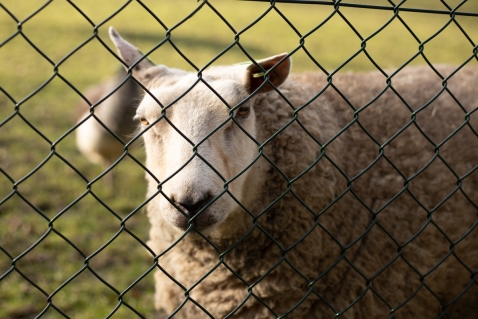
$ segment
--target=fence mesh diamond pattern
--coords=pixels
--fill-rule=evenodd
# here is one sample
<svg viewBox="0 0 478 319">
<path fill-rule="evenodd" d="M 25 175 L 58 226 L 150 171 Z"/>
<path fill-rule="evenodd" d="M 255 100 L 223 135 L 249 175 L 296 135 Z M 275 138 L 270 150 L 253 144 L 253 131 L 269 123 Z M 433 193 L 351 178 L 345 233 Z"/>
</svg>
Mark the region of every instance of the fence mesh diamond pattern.
<svg viewBox="0 0 478 319">
<path fill-rule="evenodd" d="M 425 291 L 441 303 L 442 313 L 432 318 L 452 318 L 448 312 L 461 297 L 477 293 L 477 273 L 454 249 L 471 234 L 478 224 L 476 186 L 466 188 L 466 178 L 478 173 L 478 163 L 458 172 L 440 153 L 441 147 L 468 129 L 478 142 L 477 126 L 473 125 L 478 103 L 471 109 L 464 106 L 455 97 L 456 109 L 463 120 L 451 130 L 443 141 L 436 142 L 420 129 L 419 113 L 441 95 L 456 96 L 446 81 L 467 66 L 478 63 L 478 4 L 472 0 L 380 1 L 259 0 L 243 1 L 154 1 L 140 0 L 97 2 L 90 0 L 56 0 L 23 2 L 13 0 L 0 3 L 0 59 L 2 63 L 0 99 L 0 318 L 129 318 L 174 317 L 185 304 L 193 304 L 207 317 L 213 318 L 215 311 L 195 300 L 194 289 L 204 283 L 220 267 L 227 267 L 243 288 L 247 299 L 228 310 L 232 316 L 250 300 L 258 301 L 272 318 L 295 318 L 303 302 L 311 295 L 317 296 L 331 312 L 323 318 L 344 318 L 371 293 L 392 318 L 416 295 Z M 202 75 L 213 66 L 253 61 L 285 51 L 294 59 L 294 71 L 313 71 L 325 75 L 326 83 L 313 99 L 320 97 L 328 89 L 334 89 L 350 107 L 352 120 L 325 143 L 315 140 L 324 151 L 297 176 L 283 175 L 286 185 L 283 193 L 259 212 L 249 212 L 252 225 L 250 231 L 262 231 L 274 244 L 280 258 L 270 261 L 269 270 L 258 275 L 255 282 L 247 281 L 227 263 L 230 251 L 242 249 L 248 235 L 225 249 L 203 234 L 201 239 L 217 251 L 217 259 L 209 270 L 201 275 L 192 286 L 183 286 L 161 266 L 161 259 L 185 239 L 183 235 L 166 250 L 158 253 L 148 246 L 150 224 L 143 210 L 154 196 L 166 196 L 158 181 L 158 191 L 145 199 L 146 185 L 144 175 L 154 176 L 146 167 L 143 147 L 136 147 L 143 133 L 132 134 L 126 142 L 95 110 L 130 82 L 132 72 L 123 73 L 101 98 L 90 100 L 86 88 L 116 74 L 122 63 L 106 33 L 111 24 L 146 54 L 150 60 L 196 72 L 198 81 L 207 84 Z M 261 226 L 260 219 L 286 196 L 296 197 L 295 204 L 304 206 L 315 219 L 314 228 L 328 230 L 319 219 L 337 202 L 351 195 L 373 216 L 371 225 L 345 246 L 329 232 L 331 244 L 340 246 L 341 254 L 329 268 L 320 270 L 316 278 L 308 278 L 286 257 L 300 242 L 286 246 Z M 385 139 L 372 135 L 363 127 L 378 155 L 367 167 L 353 175 L 342 170 L 325 151 L 353 126 L 361 125 L 360 118 L 387 91 L 392 91 L 408 109 L 410 120 Z M 311 208 L 294 193 L 293 185 L 320 161 L 328 161 L 341 173 L 346 185 L 344 191 L 319 212 Z M 256 292 L 262 280 L 281 267 L 291 267 L 309 289 L 287 311 L 279 313 Z M 423 65 L 441 79 L 441 89 L 428 103 L 417 108 L 411 107 L 393 86 L 393 79 L 411 65 Z M 120 145 L 121 153 L 104 167 L 92 165 L 76 150 L 75 133 L 92 118 L 107 130 L 113 143 Z M 340 263 L 347 263 L 366 284 L 353 301 L 341 306 L 327 303 L 316 284 Z M 372 276 L 367 276 L 348 256 L 372 229 L 381 229 L 397 253 Z M 417 129 L 435 155 L 421 165 L 422 169 L 412 176 L 386 152 L 388 144 L 398 142 L 403 131 Z M 374 172 L 374 164 L 386 160 L 403 182 L 394 195 L 379 204 L 362 200 L 353 182 Z M 391 203 L 402 200 L 403 195 L 423 208 L 425 221 L 412 237 L 400 243 L 391 225 L 379 218 Z M 344 72 L 376 70 L 383 75 L 384 90 L 363 105 L 354 105 L 341 90 L 341 84 L 333 80 Z M 386 275 L 388 267 L 404 262 L 420 279 L 400 305 L 390 305 L 381 291 L 374 289 L 373 280 Z M 470 273 L 470 280 L 451 302 L 443 302 L 426 280 L 428 275 L 452 258 Z M 440 164 L 456 185 L 432 207 L 427 207 L 414 194 L 410 184 L 429 167 Z M 440 232 L 449 249 L 426 273 L 406 257 L 407 244 L 431 228 Z M 454 196 L 460 196 L 476 211 L 472 221 L 458 237 L 447 232 L 448 227 L 438 223 L 431 217 Z M 183 301 L 174 312 L 154 311 L 154 275 L 156 271 L 166 273 L 182 293 Z M 289 126 L 299 124 L 304 131 L 308 128 L 300 123 L 300 113 L 310 104 L 299 105 L 289 102 L 294 111 L 287 124 L 263 143 L 256 142 L 260 156 L 276 171 L 282 169 L 262 151 Z M 74 123 L 73 118 L 79 100 L 88 105 L 88 116 Z M 193 147 L 193 157 L 203 158 L 196 148 L 226 124 L 222 124 Z M 441 75 L 438 64 L 456 65 L 450 75 Z M 224 191 L 218 195 L 230 194 L 228 187 L 233 180 L 224 180 Z M 156 121 L 169 121 L 164 111 Z M 196 227 L 192 219 L 185 235 Z M 240 172 L 246 172 L 254 162 Z"/>
</svg>

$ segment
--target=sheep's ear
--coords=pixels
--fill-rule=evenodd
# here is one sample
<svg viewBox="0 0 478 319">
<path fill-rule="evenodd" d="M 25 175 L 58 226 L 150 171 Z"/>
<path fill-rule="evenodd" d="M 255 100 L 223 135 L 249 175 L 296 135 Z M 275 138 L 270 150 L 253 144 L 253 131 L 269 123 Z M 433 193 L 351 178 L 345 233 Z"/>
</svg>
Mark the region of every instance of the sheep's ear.
<svg viewBox="0 0 478 319">
<path fill-rule="evenodd" d="M 273 84 L 275 87 L 279 87 L 287 78 L 290 72 L 291 66 L 291 58 L 289 57 L 280 63 L 280 61 L 287 56 L 287 52 L 279 55 L 274 56 L 261 60 L 256 61 L 258 65 L 259 65 L 266 71 L 273 69 L 272 71 L 268 73 L 269 82 Z M 244 82 L 246 88 L 249 94 L 253 92 L 265 81 L 265 79 L 263 71 L 256 64 L 252 64 L 247 67 Z M 272 86 L 267 82 L 257 93 L 264 93 L 273 90 Z"/>
<path fill-rule="evenodd" d="M 110 37 L 116 47 L 119 54 L 122 59 L 129 68 L 136 62 L 141 59 L 143 59 L 137 64 L 136 64 L 132 71 L 134 76 L 145 85 L 148 83 L 143 83 L 147 76 L 143 76 L 146 70 L 154 66 L 147 58 L 142 58 L 145 56 L 139 52 L 137 48 L 122 38 L 118 32 L 112 27 L 109 27 L 109 33 Z"/>
</svg>

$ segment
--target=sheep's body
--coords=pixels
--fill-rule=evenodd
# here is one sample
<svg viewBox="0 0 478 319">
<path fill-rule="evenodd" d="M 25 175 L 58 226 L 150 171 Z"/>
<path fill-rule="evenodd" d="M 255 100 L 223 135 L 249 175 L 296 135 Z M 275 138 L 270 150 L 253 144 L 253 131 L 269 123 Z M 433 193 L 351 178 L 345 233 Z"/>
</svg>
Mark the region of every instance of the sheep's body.
<svg viewBox="0 0 478 319">
<path fill-rule="evenodd" d="M 283 314 L 309 293 L 308 283 L 320 277 L 312 288 L 338 312 L 343 311 L 364 293 L 359 302 L 339 318 L 390 318 L 390 308 L 400 307 L 395 313 L 395 318 L 437 318 L 443 313 L 439 297 L 446 306 L 472 283 L 472 273 L 478 269 L 478 228 L 473 231 L 454 247 L 454 253 L 435 269 L 437 264 L 450 253 L 450 244 L 437 226 L 456 242 L 478 222 L 478 136 L 467 127 L 463 129 L 435 152 L 432 144 L 412 125 L 384 147 L 384 154 L 367 173 L 353 180 L 351 190 L 321 215 L 318 221 L 331 235 L 318 226 L 299 244 L 285 254 L 287 259 L 250 290 L 279 315 Z M 188 294 L 217 318 L 225 317 L 248 297 L 247 285 L 252 285 L 282 258 L 279 247 L 256 227 L 244 241 L 224 256 L 224 262 L 248 283 L 243 283 L 223 265 L 219 266 Z M 185 238 L 158 260 L 161 267 L 186 288 L 190 288 L 220 262 L 219 253 L 203 240 Z M 292 180 L 321 156 L 321 147 L 295 122 L 273 139 L 264 149 L 267 156 Z M 290 192 L 257 221 L 285 250 L 303 237 L 315 224 L 313 215 Z M 353 120 L 353 112 L 339 95 L 331 88 L 299 113 L 299 121 L 320 143 L 325 143 Z M 326 158 L 322 158 L 308 173 L 294 182 L 291 190 L 315 212 L 319 213 L 347 190 L 347 181 Z M 352 179 L 369 166 L 380 155 L 379 148 L 356 122 L 326 148 L 325 154 Z M 411 113 L 392 91 L 388 91 L 359 115 L 359 123 L 382 145 L 412 119 Z M 434 143 L 439 144 L 465 121 L 465 114 L 446 92 L 417 116 L 416 122 Z M 256 215 L 287 189 L 287 182 L 265 159 L 252 166 L 247 183 L 249 191 L 243 204 Z M 393 86 L 415 110 L 426 104 L 441 88 L 441 82 L 426 66 L 403 71 L 392 80 Z M 274 92 L 259 97 L 255 104 L 258 139 L 262 143 L 292 119 L 292 109 Z M 375 73 L 336 75 L 332 81 L 357 109 L 374 98 L 385 86 L 385 76 Z M 305 103 L 327 83 L 325 75 L 305 74 L 294 76 L 280 88 L 296 108 Z M 478 99 L 478 70 L 465 68 L 452 78 L 448 86 L 468 112 L 477 106 Z M 231 217 L 219 226 L 222 238 L 211 238 L 222 252 L 233 246 L 253 225 L 252 218 L 246 213 Z M 171 313 L 185 300 L 184 291 L 159 270 L 156 274 L 156 305 Z M 162 219 L 154 203 L 147 208 L 152 224 L 150 246 L 158 253 L 167 250 L 179 236 Z M 312 292 L 288 318 L 334 318 L 334 311 Z M 408 179 L 421 170 L 438 153 L 460 177 L 476 168 L 473 173 L 462 181 L 462 189 L 473 203 L 469 202 L 459 190 L 432 214 L 432 222 L 422 230 L 428 221 L 425 208 L 431 210 L 455 190 L 458 181 L 439 158 L 409 183 L 387 162 L 387 157 Z M 477 318 L 478 291 L 476 282 L 447 312 L 450 318 Z M 263 304 L 252 297 L 238 310 L 233 318 L 276 318 Z M 189 301 L 174 318 L 207 318 L 203 311 Z M 403 190 L 405 183 L 409 187 L 377 215 L 374 225 L 374 215 L 357 200 L 352 192 L 375 212 Z M 334 236 L 344 247 L 353 243 L 346 251 L 343 260 L 341 248 L 330 235 Z M 478 130 L 477 116 L 471 116 L 471 127 Z M 453 68 L 438 68 L 444 74 L 449 74 Z M 425 285 L 419 289 L 421 281 L 417 272 L 423 275 Z M 299 275 L 287 263 L 297 268 L 305 277 Z M 384 230 L 396 239 L 396 244 Z M 369 286 L 365 278 L 372 279 Z M 469 269 L 460 263 L 456 255 Z"/>
<path fill-rule="evenodd" d="M 258 61 L 254 64 L 219 67 L 202 72 L 200 83 L 196 74 L 151 64 L 131 45 L 110 28 L 110 35 L 124 61 L 155 98 L 146 95 L 136 111 L 141 122 L 147 157 L 148 215 L 152 224 L 149 246 L 157 253 L 160 270 L 156 274 L 156 306 L 170 314 L 180 307 L 174 318 L 208 318 L 203 308 L 216 318 L 225 317 L 259 319 L 283 317 L 299 319 L 345 318 L 358 319 L 399 318 L 477 318 L 478 286 L 475 277 L 478 266 L 478 160 L 478 119 L 476 109 L 478 101 L 478 69 L 465 67 L 448 80 L 447 85 L 454 97 L 445 92 L 428 104 L 442 89 L 442 80 L 427 67 L 406 68 L 392 78 L 393 90 L 401 94 L 401 99 L 390 88 L 376 98 L 386 87 L 386 78 L 380 73 L 336 74 L 326 91 L 327 77 L 322 74 L 293 75 L 287 82 L 291 62 L 285 54 Z M 439 71 L 447 77 L 454 69 L 440 66 Z M 268 83 L 261 75 L 262 68 L 268 71 Z M 278 86 L 288 103 L 270 85 Z M 352 107 L 363 110 L 354 114 Z M 289 102 L 298 110 L 295 114 Z"/>
<path fill-rule="evenodd" d="M 142 97 L 142 90 L 134 81 L 130 79 L 120 88 L 113 94 L 95 108 L 95 114 L 102 122 L 106 126 L 114 133 L 126 143 L 130 141 L 137 126 L 133 119 L 138 104 Z M 88 160 L 96 164 L 101 165 L 106 168 L 119 158 L 124 151 L 124 145 L 121 143 L 98 122 L 95 118 L 91 117 L 78 127 L 76 134 L 77 147 Z M 85 94 L 86 98 L 93 104 L 109 94 L 119 85 L 123 82 L 127 74 L 122 68 L 113 79 L 90 88 Z M 77 123 L 90 114 L 89 106 L 83 99 L 78 106 L 78 112 Z"/>
</svg>

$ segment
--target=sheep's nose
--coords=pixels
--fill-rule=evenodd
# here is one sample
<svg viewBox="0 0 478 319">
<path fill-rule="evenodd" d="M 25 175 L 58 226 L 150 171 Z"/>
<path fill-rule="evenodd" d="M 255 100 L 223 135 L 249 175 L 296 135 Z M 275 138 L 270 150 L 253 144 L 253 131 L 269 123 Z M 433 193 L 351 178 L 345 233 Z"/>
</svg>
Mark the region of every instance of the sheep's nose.
<svg viewBox="0 0 478 319">
<path fill-rule="evenodd" d="M 175 204 L 181 208 L 183 208 L 183 210 L 189 217 L 193 217 L 195 215 L 203 208 L 211 202 L 214 198 L 215 197 L 209 194 L 204 194 L 204 196 L 203 196 L 198 199 L 197 199 L 193 197 L 185 197 L 177 200 L 174 200 Z"/>
</svg>

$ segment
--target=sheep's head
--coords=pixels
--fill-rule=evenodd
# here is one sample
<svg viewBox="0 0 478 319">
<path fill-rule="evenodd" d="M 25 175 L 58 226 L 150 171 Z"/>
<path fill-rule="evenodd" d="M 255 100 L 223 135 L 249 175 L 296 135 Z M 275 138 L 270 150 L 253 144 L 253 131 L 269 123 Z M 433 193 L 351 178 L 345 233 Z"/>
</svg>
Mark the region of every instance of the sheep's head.
<svg viewBox="0 0 478 319">
<path fill-rule="evenodd" d="M 244 182 L 251 170 L 245 170 L 258 155 L 258 146 L 255 141 L 256 135 L 256 121 L 254 105 L 255 96 L 251 97 L 251 93 L 261 94 L 272 90 L 271 82 L 276 88 L 285 81 L 289 73 L 291 64 L 290 59 L 284 54 L 258 61 L 254 64 L 211 68 L 203 73 L 200 81 L 197 74 L 169 68 L 161 65 L 155 66 L 149 61 L 133 46 L 120 37 L 114 29 L 110 28 L 110 35 L 121 57 L 127 66 L 132 66 L 133 75 L 148 91 L 138 108 L 136 116 L 141 126 L 147 154 L 147 167 L 153 173 L 157 180 L 148 175 L 150 193 L 157 191 L 160 180 L 162 193 L 153 200 L 153 205 L 158 205 L 163 218 L 177 229 L 186 230 L 193 224 L 199 231 L 211 231 L 239 207 L 236 201 L 243 202 L 247 186 Z M 263 69 L 268 72 L 269 82 L 264 82 Z"/>
</svg>

